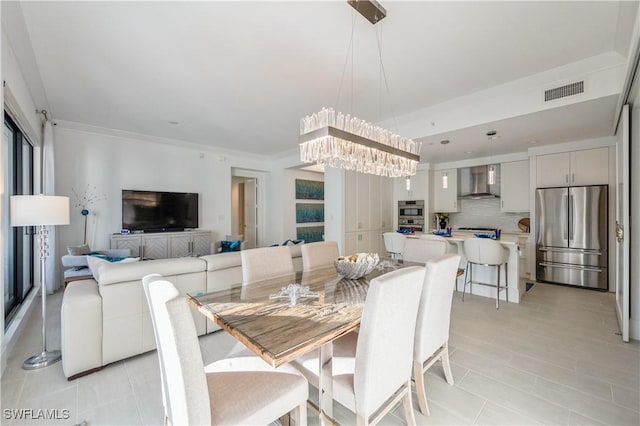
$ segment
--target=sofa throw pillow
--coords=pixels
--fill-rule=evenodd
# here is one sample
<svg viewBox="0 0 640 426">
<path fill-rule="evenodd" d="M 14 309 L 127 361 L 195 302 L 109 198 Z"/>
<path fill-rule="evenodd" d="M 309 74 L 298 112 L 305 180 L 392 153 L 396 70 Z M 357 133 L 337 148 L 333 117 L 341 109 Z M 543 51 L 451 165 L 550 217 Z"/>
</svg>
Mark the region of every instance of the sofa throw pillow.
<svg viewBox="0 0 640 426">
<path fill-rule="evenodd" d="M 126 263 L 139 261 L 139 258 L 110 258 L 105 256 L 97 255 L 91 255 L 87 256 L 87 260 L 88 266 L 95 280 L 99 283 L 100 271 L 101 267 L 105 264 L 112 263 Z"/>
<path fill-rule="evenodd" d="M 237 240 L 233 240 L 235 241 L 221 241 L 221 252 L 225 252 L 240 251 L 241 249 L 241 241 Z"/>
<path fill-rule="evenodd" d="M 91 251 L 88 245 L 87 244 L 83 244 L 83 245 L 67 247 L 68 253 L 69 255 L 74 256 L 88 255 Z"/>
</svg>

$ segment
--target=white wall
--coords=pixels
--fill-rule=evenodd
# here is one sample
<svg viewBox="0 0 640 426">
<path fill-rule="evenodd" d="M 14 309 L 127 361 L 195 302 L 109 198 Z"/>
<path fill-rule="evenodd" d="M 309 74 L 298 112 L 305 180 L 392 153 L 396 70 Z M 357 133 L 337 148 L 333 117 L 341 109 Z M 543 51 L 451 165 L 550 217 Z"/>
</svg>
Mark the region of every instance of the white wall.
<svg viewBox="0 0 640 426">
<path fill-rule="evenodd" d="M 154 190 L 188 192 L 196 192 L 200 194 L 199 216 L 200 228 L 214 231 L 213 239 L 218 240 L 231 233 L 231 167 L 242 167 L 247 169 L 264 170 L 267 162 L 263 159 L 241 158 L 226 153 L 222 155 L 202 147 L 181 146 L 151 141 L 142 136 L 131 135 L 127 136 L 111 134 L 105 128 L 103 133 L 60 126 L 55 127 L 54 136 L 56 168 L 56 191 L 58 195 L 68 195 L 71 199 L 71 226 L 59 228 L 58 248 L 63 251 L 68 246 L 82 243 L 83 231 L 83 218 L 75 204 L 74 188 L 81 196 L 87 185 L 100 195 L 105 194 L 107 199 L 98 202 L 90 208 L 90 228 L 88 232 L 92 249 L 103 249 L 109 247 L 109 236 L 121 230 L 121 189 Z"/>
<path fill-rule="evenodd" d="M 274 167 L 267 180 L 267 192 L 269 201 L 271 207 L 267 213 L 267 218 L 268 228 L 266 231 L 266 245 L 274 243 L 282 244 L 286 239 L 296 239 L 295 194 L 295 180 L 300 179 L 318 181 L 324 181 L 324 174 L 297 169 L 283 168 L 289 163 L 280 161 Z M 327 189 L 325 186 L 325 197 L 327 194 Z M 277 204 L 281 208 L 274 208 Z"/>
</svg>

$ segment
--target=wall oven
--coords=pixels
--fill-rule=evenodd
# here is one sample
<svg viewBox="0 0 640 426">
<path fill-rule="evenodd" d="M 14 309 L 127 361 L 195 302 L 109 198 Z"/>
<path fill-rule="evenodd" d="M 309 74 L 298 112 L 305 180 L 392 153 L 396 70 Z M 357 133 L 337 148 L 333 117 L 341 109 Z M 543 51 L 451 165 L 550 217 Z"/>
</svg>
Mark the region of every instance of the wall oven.
<svg viewBox="0 0 640 426">
<path fill-rule="evenodd" d="M 407 201 L 398 201 L 398 229 L 410 229 L 414 231 L 420 232 L 424 231 L 424 200 L 407 200 Z"/>
<path fill-rule="evenodd" d="M 407 201 L 398 201 L 398 218 L 420 218 L 424 219 L 424 200 L 411 200 Z"/>
</svg>

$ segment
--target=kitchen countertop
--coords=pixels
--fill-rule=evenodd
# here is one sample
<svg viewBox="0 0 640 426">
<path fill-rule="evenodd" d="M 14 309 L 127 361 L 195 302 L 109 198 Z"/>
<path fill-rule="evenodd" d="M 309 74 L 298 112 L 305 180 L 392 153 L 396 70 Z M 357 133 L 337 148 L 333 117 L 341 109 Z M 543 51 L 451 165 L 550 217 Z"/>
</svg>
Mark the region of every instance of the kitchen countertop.
<svg viewBox="0 0 640 426">
<path fill-rule="evenodd" d="M 500 240 L 495 240 L 501 243 L 507 245 L 516 245 L 520 242 L 519 239 L 520 236 L 524 236 L 528 237 L 530 234 L 522 233 L 517 234 L 505 233 L 503 232 Z M 469 231 L 453 231 L 451 237 L 443 237 L 448 240 L 452 242 L 460 242 L 466 239 L 471 238 L 475 238 L 474 234 L 477 232 Z M 406 236 L 411 237 L 418 238 L 421 233 L 416 233 L 412 234 Z M 428 235 L 433 235 L 435 234 L 429 233 L 422 233 Z"/>
<path fill-rule="evenodd" d="M 530 234 L 526 233 L 503 233 L 500 240 L 495 240 L 510 251 L 508 260 L 509 268 L 503 273 L 508 273 L 509 293 L 509 302 L 520 303 L 522 296 L 525 292 L 524 281 L 519 280 L 519 261 L 521 253 L 521 244 L 527 244 Z M 461 265 L 466 264 L 466 259 L 464 255 L 464 241 L 470 238 L 475 238 L 473 231 L 453 231 L 451 237 L 444 237 L 451 245 L 452 251 L 461 255 Z M 489 283 L 495 281 L 495 270 L 484 266 L 479 266 L 477 271 L 474 270 L 474 277 L 478 276 L 476 281 Z M 482 286 L 469 286 L 468 290 L 477 295 L 488 297 L 495 298 L 495 290 L 490 287 Z M 433 235 L 432 232 L 408 234 L 406 238 L 419 238 L 420 234 Z M 503 301 L 506 296 L 506 293 L 502 293 L 500 297 Z M 523 236 L 527 240 L 523 242 Z"/>
</svg>

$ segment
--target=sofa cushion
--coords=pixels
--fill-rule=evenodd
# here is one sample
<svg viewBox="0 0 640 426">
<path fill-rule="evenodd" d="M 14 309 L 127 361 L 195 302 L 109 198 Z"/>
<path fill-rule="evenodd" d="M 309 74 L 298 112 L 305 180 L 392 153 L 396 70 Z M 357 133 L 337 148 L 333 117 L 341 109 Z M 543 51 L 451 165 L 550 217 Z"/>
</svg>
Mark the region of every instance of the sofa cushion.
<svg viewBox="0 0 640 426">
<path fill-rule="evenodd" d="M 299 257 L 301 257 L 301 250 L 302 244 L 292 244 L 287 246 L 290 248 L 292 258 Z"/>
<path fill-rule="evenodd" d="M 82 267 L 88 267 L 87 258 L 86 260 L 86 255 L 73 256 L 71 255 L 64 255 L 61 259 L 63 266 L 68 268 L 75 267 L 73 268 Z"/>
<path fill-rule="evenodd" d="M 91 252 L 90 248 L 87 244 L 83 244 L 83 245 L 67 247 L 68 253 L 69 255 L 73 256 L 77 256 L 89 254 Z"/>
<path fill-rule="evenodd" d="M 154 273 L 160 274 L 166 276 L 185 274 L 204 271 L 206 266 L 203 259 L 190 257 L 181 258 L 161 259 L 129 263 L 116 263 L 106 264 L 101 267 L 98 282 L 101 286 L 117 283 L 139 280 L 146 275 Z"/>
<path fill-rule="evenodd" d="M 102 255 L 109 257 L 127 257 L 131 256 L 131 249 L 108 249 L 81 255 L 66 255 L 62 256 L 61 260 L 64 267 L 68 268 L 73 267 L 88 267 L 87 259 L 87 255 L 95 254 Z"/>
<path fill-rule="evenodd" d="M 206 270 L 207 272 L 218 270 L 231 268 L 236 267 L 241 267 L 241 257 L 240 252 L 228 252 L 212 255 L 207 255 L 200 258 L 207 262 Z"/>
<path fill-rule="evenodd" d="M 100 278 L 101 271 L 103 266 L 113 263 L 128 263 L 135 262 L 139 261 L 139 258 L 112 258 L 93 256 L 87 256 L 87 263 L 92 275 L 94 276 L 95 280 L 99 282 Z"/>
</svg>

